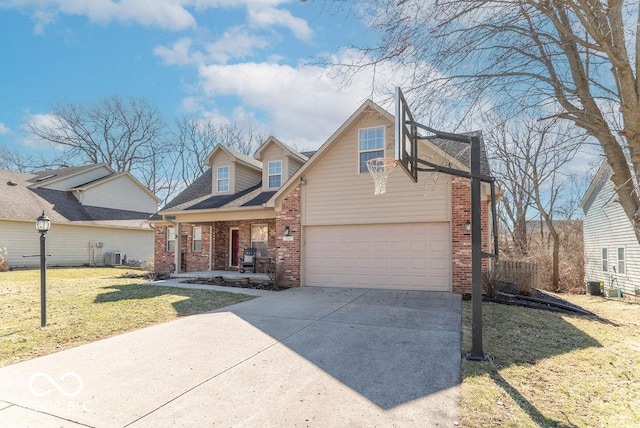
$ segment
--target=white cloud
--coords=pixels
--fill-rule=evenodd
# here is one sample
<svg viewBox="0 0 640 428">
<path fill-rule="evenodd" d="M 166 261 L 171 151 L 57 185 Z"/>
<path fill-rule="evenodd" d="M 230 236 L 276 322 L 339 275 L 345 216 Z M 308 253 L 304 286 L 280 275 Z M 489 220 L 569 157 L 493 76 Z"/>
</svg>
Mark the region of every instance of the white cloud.
<svg viewBox="0 0 640 428">
<path fill-rule="evenodd" d="M 19 139 L 20 143 L 24 146 L 36 150 L 52 150 L 61 151 L 65 148 L 58 144 L 43 140 L 30 133 L 29 129 L 26 123 L 31 122 L 39 128 L 52 130 L 53 133 L 59 126 L 59 120 L 57 116 L 48 113 L 46 114 L 28 114 L 22 126 L 22 134 Z"/>
<path fill-rule="evenodd" d="M 157 46 L 153 49 L 153 53 L 161 58 L 166 65 L 182 65 L 199 64 L 204 61 L 204 57 L 202 53 L 197 51 L 192 50 L 192 46 L 193 42 L 191 38 L 186 37 L 176 40 L 170 47 L 162 46 Z"/>
<path fill-rule="evenodd" d="M 262 49 L 266 48 L 270 45 L 264 38 L 249 33 L 246 28 L 240 27 L 233 27 L 225 32 L 221 38 L 215 42 L 209 44 L 206 48 L 209 57 L 216 63 L 226 63 L 232 58 L 246 58 L 253 55 L 255 49 Z"/>
<path fill-rule="evenodd" d="M 31 11 L 35 23 L 34 30 L 35 34 L 42 34 L 46 26 L 54 22 L 59 15 L 68 15 L 85 16 L 92 22 L 104 24 L 115 22 L 132 23 L 174 31 L 180 31 L 197 26 L 196 18 L 190 9 L 200 10 L 220 8 L 245 7 L 250 9 L 252 20 L 261 27 L 278 25 L 288 27 L 298 38 L 305 39 L 312 32 L 304 20 L 294 17 L 288 11 L 275 8 L 288 0 L 89 0 L 4 0 L 1 6 Z"/>
<path fill-rule="evenodd" d="M 274 63 L 248 63 L 228 65 L 208 65 L 199 67 L 200 82 L 204 96 L 213 99 L 219 96 L 234 96 L 238 98 L 238 103 L 250 111 L 260 112 L 268 117 L 267 131 L 287 143 L 295 145 L 303 149 L 314 149 L 326 140 L 355 110 L 365 100 L 371 97 L 373 77 L 372 73 L 365 71 L 354 76 L 347 87 L 343 87 L 341 80 L 335 77 L 335 68 L 309 65 L 292 66 Z M 393 86 L 404 73 L 382 67 L 376 71 L 377 87 L 388 95 L 375 100 L 387 109 L 391 108 L 389 101 Z M 351 52 L 345 51 L 339 60 L 345 60 Z"/>
<path fill-rule="evenodd" d="M 10 133 L 10 128 L 4 124 L 5 123 L 0 122 L 0 135 L 5 135 Z"/>
<path fill-rule="evenodd" d="M 274 7 L 248 7 L 249 23 L 260 28 L 269 28 L 276 25 L 285 27 L 290 29 L 297 39 L 304 40 L 308 40 L 312 37 L 313 32 L 305 20 L 293 16 L 288 10 L 278 9 Z"/>
</svg>

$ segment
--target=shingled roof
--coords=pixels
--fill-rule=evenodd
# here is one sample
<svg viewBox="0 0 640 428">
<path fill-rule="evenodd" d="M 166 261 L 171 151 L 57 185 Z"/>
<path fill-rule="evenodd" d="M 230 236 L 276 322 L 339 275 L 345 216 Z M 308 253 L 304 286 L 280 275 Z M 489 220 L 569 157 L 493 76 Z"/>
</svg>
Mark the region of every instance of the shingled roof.
<svg viewBox="0 0 640 428">
<path fill-rule="evenodd" d="M 56 170 L 30 174 L 4 170 L 0 170 L 0 219 L 11 220 L 25 220 L 34 221 L 44 211 L 53 223 L 68 223 L 141 228 L 149 227 L 146 223 L 150 213 L 146 213 L 82 205 L 71 193 L 64 191 L 39 188 L 33 186 L 39 178 L 46 177 L 54 174 L 57 177 L 73 174 L 87 167 L 63 168 L 59 174 L 54 173 Z"/>
</svg>

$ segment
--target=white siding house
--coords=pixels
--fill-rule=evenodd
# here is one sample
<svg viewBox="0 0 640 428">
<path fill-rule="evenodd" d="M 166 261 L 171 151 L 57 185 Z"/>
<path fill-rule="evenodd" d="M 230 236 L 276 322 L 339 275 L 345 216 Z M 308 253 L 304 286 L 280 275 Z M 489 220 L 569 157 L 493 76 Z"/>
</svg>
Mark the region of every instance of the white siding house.
<svg viewBox="0 0 640 428">
<path fill-rule="evenodd" d="M 26 268 L 39 266 L 39 246 L 39 236 L 35 229 L 35 219 L 44 212 L 51 219 L 51 228 L 47 235 L 48 265 L 53 266 L 99 266 L 128 259 L 143 260 L 153 257 L 154 232 L 146 220 L 157 210 L 158 199 L 128 173 L 115 173 L 109 166 L 100 165 L 66 168 L 29 174 L 0 170 L 0 248 L 6 249 L 9 268 Z M 120 255 L 113 259 L 107 255 L 114 253 Z"/>
<path fill-rule="evenodd" d="M 584 196 L 581 205 L 584 211 L 583 232 L 584 245 L 585 281 L 603 281 L 606 288 L 621 288 L 623 293 L 633 293 L 640 288 L 640 246 L 632 229 L 630 222 L 616 198 L 614 186 L 610 179 L 611 171 L 607 163 L 603 163 Z"/>
</svg>

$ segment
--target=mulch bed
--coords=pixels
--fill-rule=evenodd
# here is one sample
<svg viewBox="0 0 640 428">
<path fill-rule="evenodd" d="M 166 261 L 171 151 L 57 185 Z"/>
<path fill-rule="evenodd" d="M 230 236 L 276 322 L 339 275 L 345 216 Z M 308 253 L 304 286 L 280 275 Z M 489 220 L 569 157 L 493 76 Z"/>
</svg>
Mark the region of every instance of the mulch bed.
<svg viewBox="0 0 640 428">
<path fill-rule="evenodd" d="M 219 276 L 217 277 L 207 277 L 188 279 L 180 282 L 184 283 L 195 284 L 213 285 L 240 288 L 274 291 L 281 291 L 287 288 L 285 287 L 274 287 L 273 282 L 252 282 L 249 278 L 245 278 L 234 280 L 224 278 L 224 277 Z"/>
</svg>

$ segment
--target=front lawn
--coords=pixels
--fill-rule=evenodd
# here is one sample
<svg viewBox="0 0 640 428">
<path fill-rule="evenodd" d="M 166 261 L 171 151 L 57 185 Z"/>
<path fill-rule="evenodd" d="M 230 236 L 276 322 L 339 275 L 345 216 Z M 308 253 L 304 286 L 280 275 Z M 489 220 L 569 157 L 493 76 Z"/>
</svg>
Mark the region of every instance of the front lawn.
<svg viewBox="0 0 640 428">
<path fill-rule="evenodd" d="M 120 277 L 128 271 L 114 268 L 80 268 L 76 269 L 48 269 L 47 274 L 47 327 L 40 328 L 40 270 L 0 272 L 0 367 L 108 337 L 154 324 L 165 322 L 179 317 L 208 311 L 253 298 L 249 296 L 222 292 L 142 285 L 146 280 Z"/>
<path fill-rule="evenodd" d="M 565 299 L 598 315 L 597 319 L 483 302 L 484 334 L 484 349 L 494 360 L 487 362 L 471 362 L 463 360 L 463 377 L 460 421 L 462 426 L 474 427 L 495 426 L 530 427 L 605 427 L 640 426 L 640 305 L 621 301 L 581 295 L 561 295 Z M 471 302 L 463 302 L 463 352 L 471 349 Z"/>
</svg>

